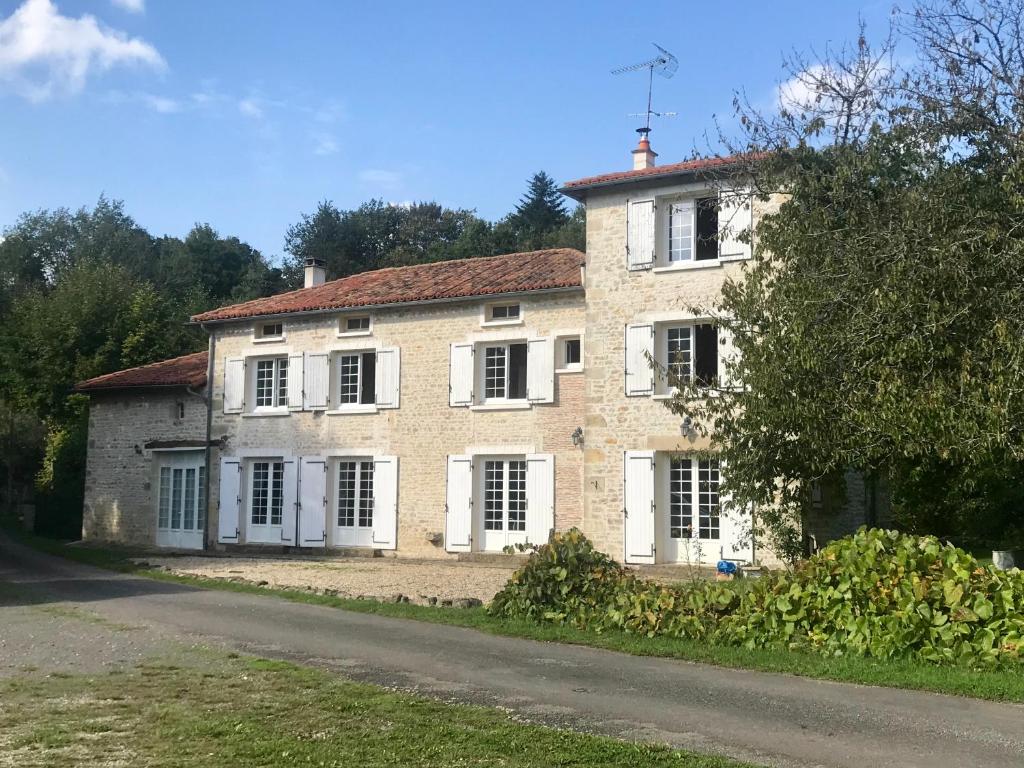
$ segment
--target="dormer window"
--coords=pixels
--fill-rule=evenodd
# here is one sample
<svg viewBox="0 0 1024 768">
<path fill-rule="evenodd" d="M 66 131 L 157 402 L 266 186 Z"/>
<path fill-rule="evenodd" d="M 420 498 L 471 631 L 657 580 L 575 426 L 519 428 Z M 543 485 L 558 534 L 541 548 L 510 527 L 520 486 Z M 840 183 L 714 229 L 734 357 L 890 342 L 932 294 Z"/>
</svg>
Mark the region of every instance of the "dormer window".
<svg viewBox="0 0 1024 768">
<path fill-rule="evenodd" d="M 275 340 L 283 338 L 283 323 L 278 322 L 272 323 L 263 323 L 257 327 L 257 338 L 264 340 Z"/>
</svg>

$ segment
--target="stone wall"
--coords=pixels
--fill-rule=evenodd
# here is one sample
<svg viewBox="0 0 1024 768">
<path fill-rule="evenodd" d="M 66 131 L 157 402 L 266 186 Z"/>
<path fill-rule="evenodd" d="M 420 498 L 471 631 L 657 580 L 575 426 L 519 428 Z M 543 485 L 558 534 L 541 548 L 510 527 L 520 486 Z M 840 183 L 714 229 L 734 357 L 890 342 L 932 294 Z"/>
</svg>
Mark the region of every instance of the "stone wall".
<svg viewBox="0 0 1024 768">
<path fill-rule="evenodd" d="M 481 328 L 483 300 L 372 311 L 372 336 L 338 338 L 338 314 L 285 318 L 283 342 L 253 344 L 253 322 L 217 326 L 213 396 L 213 440 L 224 438 L 224 448 L 214 451 L 211 473 L 212 489 L 219 488 L 219 458 L 268 451 L 267 455 L 316 455 L 342 450 L 399 456 L 397 555 L 445 557 L 443 543 L 430 540 L 444 530 L 446 495 L 446 456 L 477 452 L 535 452 L 555 455 L 555 524 L 560 530 L 583 523 L 582 450 L 572 445 L 571 433 L 583 423 L 583 373 L 555 373 L 555 402 L 514 410 L 479 411 L 449 406 L 449 344 L 485 336 L 538 337 L 581 333 L 584 329 L 583 292 L 578 292 L 526 295 L 520 299 L 523 324 L 499 328 Z M 223 413 L 224 364 L 228 357 L 374 347 L 400 347 L 401 363 L 400 407 L 366 414 L 294 411 L 283 417 Z M 211 531 L 216 532 L 216 492 L 211 503 Z"/>
<path fill-rule="evenodd" d="M 207 407 L 200 397 L 178 388 L 125 390 L 92 394 L 90 400 L 87 459 L 83 515 L 82 539 L 149 546 L 155 544 L 156 524 L 156 460 L 159 450 L 146 445 L 154 442 L 189 441 L 200 446 L 205 437 Z M 178 404 L 184 404 L 184 419 L 178 419 Z"/>
</svg>

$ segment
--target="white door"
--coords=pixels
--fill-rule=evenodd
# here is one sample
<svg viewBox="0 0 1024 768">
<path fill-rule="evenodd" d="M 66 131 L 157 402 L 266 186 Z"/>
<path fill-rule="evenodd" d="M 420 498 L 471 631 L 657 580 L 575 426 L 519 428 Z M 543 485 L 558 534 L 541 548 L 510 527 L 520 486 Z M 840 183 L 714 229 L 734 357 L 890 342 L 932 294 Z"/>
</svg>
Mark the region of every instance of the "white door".
<svg viewBox="0 0 1024 768">
<path fill-rule="evenodd" d="M 372 547 L 374 527 L 374 498 L 375 466 L 372 458 L 345 458 L 337 460 L 334 475 L 334 528 L 333 545 L 340 547 Z"/>
<path fill-rule="evenodd" d="M 721 479 L 719 460 L 667 454 L 659 464 L 658 475 L 662 500 L 661 531 L 660 560 L 667 562 L 711 564 L 721 559 L 748 559 L 734 553 L 734 538 L 738 538 L 723 516 L 719 490 Z"/>
<path fill-rule="evenodd" d="M 159 454 L 159 473 L 157 495 L 157 529 L 156 546 L 186 549 L 202 549 L 206 510 L 205 503 L 205 459 L 203 451 L 184 451 Z"/>
<path fill-rule="evenodd" d="M 288 502 L 285 497 L 285 461 L 279 458 L 254 459 L 248 465 L 247 512 L 246 543 L 256 543 L 279 544 L 286 543 L 284 535 L 285 506 Z M 289 544 L 293 537 L 290 531 L 287 537 Z"/>
<path fill-rule="evenodd" d="M 500 552 L 507 546 L 527 543 L 527 462 L 525 456 L 514 457 L 484 457 L 477 460 L 478 474 L 478 503 L 473 504 L 478 513 L 476 523 L 478 550 Z"/>
</svg>

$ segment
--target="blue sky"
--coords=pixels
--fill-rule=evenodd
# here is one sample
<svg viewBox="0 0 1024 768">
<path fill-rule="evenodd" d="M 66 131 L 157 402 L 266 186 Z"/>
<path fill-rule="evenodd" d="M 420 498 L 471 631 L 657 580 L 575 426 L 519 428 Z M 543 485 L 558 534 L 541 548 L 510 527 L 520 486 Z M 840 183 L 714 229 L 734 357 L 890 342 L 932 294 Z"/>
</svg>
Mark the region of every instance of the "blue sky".
<svg viewBox="0 0 1024 768">
<path fill-rule="evenodd" d="M 194 222 L 209 222 L 223 234 L 235 234 L 274 258 L 282 254 L 285 229 L 324 198 L 345 209 L 375 196 L 394 202 L 431 199 L 496 219 L 512 208 L 531 173 L 544 169 L 559 181 L 628 167 L 637 121 L 625 115 L 645 108 L 644 74 L 611 76 L 609 69 L 651 57 L 654 40 L 677 55 L 681 68 L 672 80 L 655 80 L 655 108 L 680 113 L 657 123 L 651 140 L 663 163 L 686 157 L 714 127 L 713 115 L 730 120 L 732 92 L 743 87 L 752 99 L 770 105 L 780 78 L 782 53 L 854 38 L 859 14 L 880 34 L 887 22 L 889 3 L 836 0 L 697 2 L 396 2 L 173 0 L 0 0 L 0 227 L 8 226 L 26 209 L 91 206 L 101 193 L 125 201 L 128 212 L 153 234 L 185 235 Z"/>
</svg>

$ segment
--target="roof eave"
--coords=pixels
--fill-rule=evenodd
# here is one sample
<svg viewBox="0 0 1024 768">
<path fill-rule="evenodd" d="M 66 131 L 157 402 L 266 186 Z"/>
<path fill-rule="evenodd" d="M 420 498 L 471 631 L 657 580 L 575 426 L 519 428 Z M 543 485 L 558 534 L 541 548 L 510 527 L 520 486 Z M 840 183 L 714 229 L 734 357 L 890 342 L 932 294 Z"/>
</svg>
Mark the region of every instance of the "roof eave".
<svg viewBox="0 0 1024 768">
<path fill-rule="evenodd" d="M 201 383 L 147 384 L 96 386 L 84 387 L 80 385 L 76 385 L 72 391 L 79 394 L 91 395 L 98 393 L 139 390 L 150 390 L 193 389 L 206 386 L 206 380 Z"/>
<path fill-rule="evenodd" d="M 353 311 L 363 311 L 457 303 L 483 299 L 504 298 L 529 295 L 559 293 L 582 292 L 585 288 L 581 285 L 536 289 L 530 289 L 442 298 L 377 304 L 352 305 L 293 311 L 269 313 L 256 313 L 233 317 L 201 320 L 191 319 L 189 324 L 203 326 L 245 322 L 254 318 L 267 319 L 313 316 Z"/>
<path fill-rule="evenodd" d="M 564 186 L 559 189 L 559 193 L 581 202 L 591 190 L 617 186 L 636 185 L 678 177 L 713 177 L 723 174 L 742 166 L 741 162 L 729 162 L 705 168 L 688 169 L 649 174 L 638 176 L 613 179 L 571 186 Z"/>
</svg>

